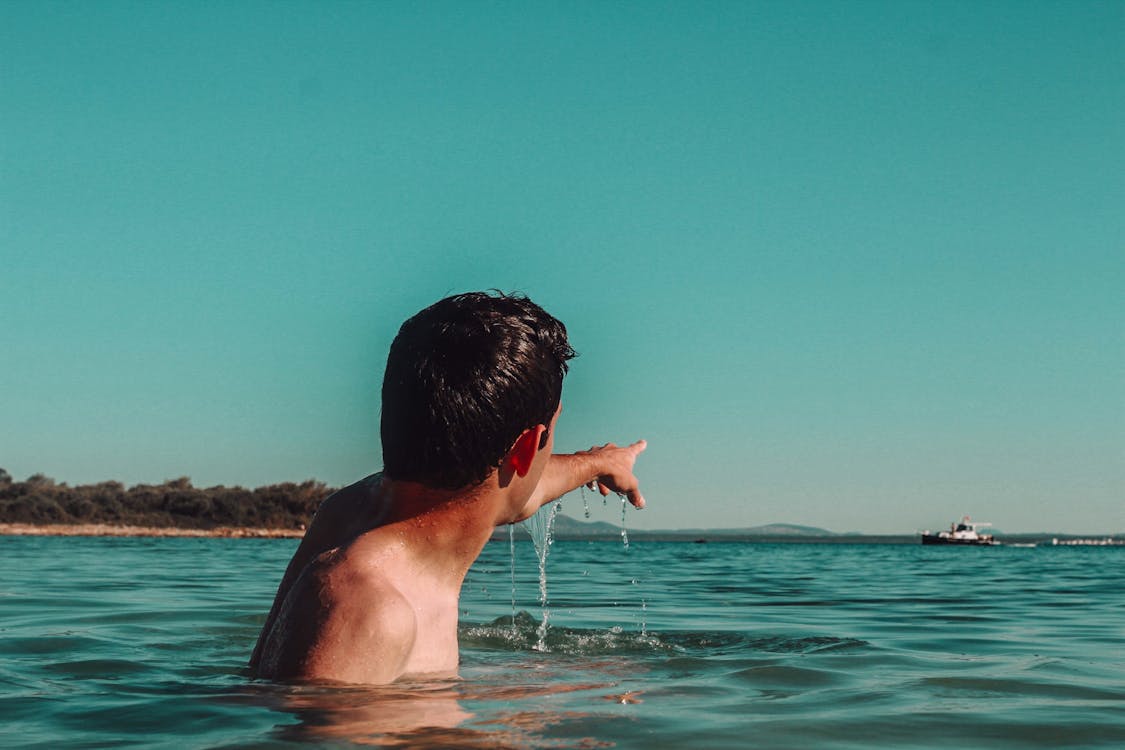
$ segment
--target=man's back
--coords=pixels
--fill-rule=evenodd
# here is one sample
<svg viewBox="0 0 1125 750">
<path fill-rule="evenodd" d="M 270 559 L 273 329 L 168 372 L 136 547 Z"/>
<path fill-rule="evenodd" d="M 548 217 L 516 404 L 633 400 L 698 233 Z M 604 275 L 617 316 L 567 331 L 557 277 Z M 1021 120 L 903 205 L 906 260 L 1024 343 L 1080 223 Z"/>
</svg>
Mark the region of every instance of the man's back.
<svg viewBox="0 0 1125 750">
<path fill-rule="evenodd" d="M 416 517 L 397 519 L 383 494 L 381 476 L 376 474 L 333 495 L 323 504 L 289 566 L 251 662 L 260 676 L 275 679 L 329 679 L 360 683 L 384 683 L 404 674 L 454 674 L 457 668 L 456 607 L 460 578 L 446 582 L 440 574 L 442 555 L 417 555 L 419 532 L 427 533 Z"/>
</svg>

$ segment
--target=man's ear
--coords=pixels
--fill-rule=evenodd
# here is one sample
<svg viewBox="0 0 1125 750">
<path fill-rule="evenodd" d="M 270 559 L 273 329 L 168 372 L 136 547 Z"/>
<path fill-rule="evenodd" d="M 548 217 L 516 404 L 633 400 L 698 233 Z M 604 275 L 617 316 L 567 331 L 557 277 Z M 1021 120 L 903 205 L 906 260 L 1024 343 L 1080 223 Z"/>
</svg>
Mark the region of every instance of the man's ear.
<svg viewBox="0 0 1125 750">
<path fill-rule="evenodd" d="M 518 476 L 523 477 L 527 475 L 540 448 L 541 439 L 547 428 L 543 425 L 537 425 L 525 430 L 514 443 L 508 455 L 508 463 Z"/>
</svg>

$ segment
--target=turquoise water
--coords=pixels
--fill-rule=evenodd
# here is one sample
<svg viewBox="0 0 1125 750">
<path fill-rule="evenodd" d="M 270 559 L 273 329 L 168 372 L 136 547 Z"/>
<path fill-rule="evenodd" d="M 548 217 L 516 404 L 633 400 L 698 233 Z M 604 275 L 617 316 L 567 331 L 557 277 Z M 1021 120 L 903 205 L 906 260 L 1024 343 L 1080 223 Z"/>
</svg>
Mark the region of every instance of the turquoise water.
<svg viewBox="0 0 1125 750">
<path fill-rule="evenodd" d="M 1125 746 L 1125 548 L 950 549 L 915 546 L 630 543 L 556 541 L 547 563 L 550 622 L 544 652 L 536 650 L 539 601 L 538 566 L 530 540 L 517 540 L 515 626 L 508 542 L 490 544 L 467 579 L 462 601 L 462 681 L 340 689 L 274 685 L 249 679 L 243 668 L 295 540 L 54 538 L 0 537 L 0 747 L 255 747 L 340 746 L 371 742 L 408 747 L 996 748 Z"/>
</svg>

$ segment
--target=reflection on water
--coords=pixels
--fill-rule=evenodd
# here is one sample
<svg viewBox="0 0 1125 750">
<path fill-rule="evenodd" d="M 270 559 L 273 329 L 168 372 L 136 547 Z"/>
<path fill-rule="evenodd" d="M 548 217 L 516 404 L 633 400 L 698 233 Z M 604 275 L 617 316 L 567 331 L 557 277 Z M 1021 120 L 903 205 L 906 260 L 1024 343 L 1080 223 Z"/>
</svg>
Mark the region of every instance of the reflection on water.
<svg viewBox="0 0 1125 750">
<path fill-rule="evenodd" d="M 355 743 L 385 745 L 408 745 L 423 740 L 426 744 L 443 742 L 464 745 L 468 738 L 482 733 L 457 729 L 473 715 L 463 708 L 452 683 L 407 683 L 391 687 L 369 688 L 330 686 L 297 686 L 271 696 L 276 702 L 273 708 L 293 715 L 299 723 L 283 727 L 278 733 L 280 738 L 296 741 L 348 740 Z"/>
<path fill-rule="evenodd" d="M 403 680 L 388 686 L 367 687 L 324 683 L 318 684 L 283 685 L 257 681 L 239 700 L 290 715 L 296 722 L 277 726 L 273 733 L 277 739 L 297 743 L 345 740 L 351 743 L 398 747 L 593 747 L 605 744 L 593 737 L 574 738 L 574 745 L 547 739 L 542 733 L 557 726 L 592 717 L 594 712 L 554 708 L 551 703 L 571 694 L 585 694 L 599 706 L 607 702 L 624 705 L 642 703 L 640 691 L 620 690 L 618 680 L 635 672 L 619 659 L 581 657 L 556 666 L 535 662 L 512 663 L 505 675 L 490 669 L 465 679 Z M 513 642 L 510 625 L 503 617 L 488 625 L 472 626 L 462 629 L 473 647 L 492 648 L 504 643 L 509 654 L 520 648 L 534 649 L 538 626 L 531 616 L 522 611 L 517 618 L 521 633 Z M 562 633 L 555 637 L 579 651 L 581 643 L 598 638 L 597 634 Z M 485 707 L 481 714 L 473 714 L 467 706 Z M 608 640 L 602 639 L 606 652 L 614 651 Z M 590 675 L 597 679 L 576 679 L 576 675 Z"/>
</svg>

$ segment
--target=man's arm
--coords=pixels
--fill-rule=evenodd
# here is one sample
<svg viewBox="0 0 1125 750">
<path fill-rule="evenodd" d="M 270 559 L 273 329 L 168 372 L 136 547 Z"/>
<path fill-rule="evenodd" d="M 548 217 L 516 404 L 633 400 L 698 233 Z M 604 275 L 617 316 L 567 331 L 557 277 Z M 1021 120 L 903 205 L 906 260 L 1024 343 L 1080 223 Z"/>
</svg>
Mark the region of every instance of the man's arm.
<svg viewBox="0 0 1125 750">
<path fill-rule="evenodd" d="M 291 588 L 310 561 L 326 550 L 329 539 L 321 511 L 318 511 L 287 567 L 277 590 L 274 601 L 268 614 L 250 659 L 249 665 L 254 671 L 259 668 L 263 648 L 276 622 L 282 605 Z"/>
<path fill-rule="evenodd" d="M 628 446 L 619 447 L 611 443 L 573 454 L 552 454 L 532 496 L 516 521 L 521 521 L 531 516 L 543 505 L 558 498 L 575 489 L 584 485 L 597 490 L 604 496 L 612 492 L 624 495 L 638 510 L 646 505 L 633 469 L 636 459 L 647 446 L 646 441 L 640 440 Z"/>
</svg>

